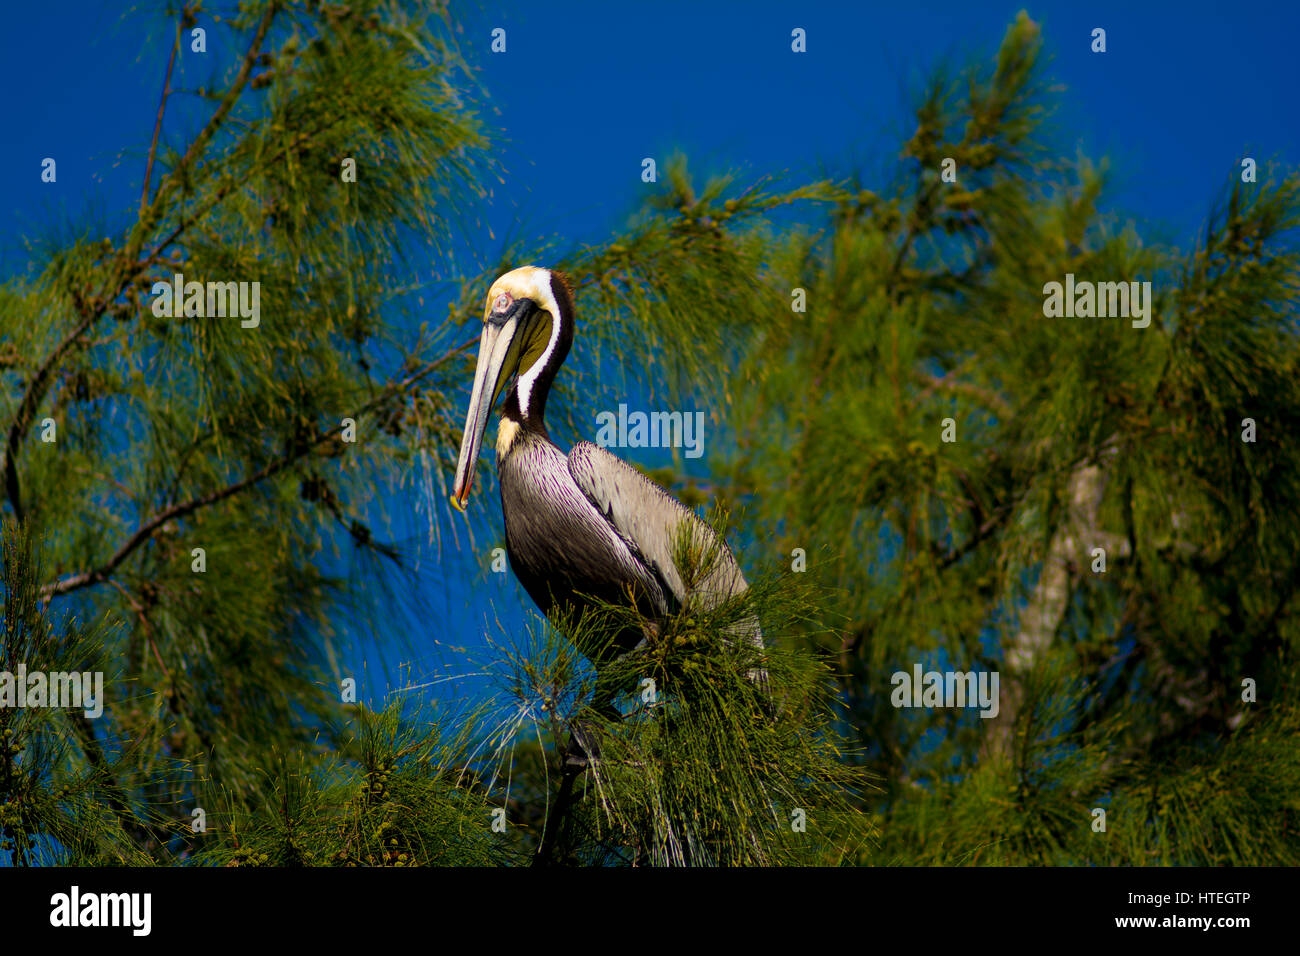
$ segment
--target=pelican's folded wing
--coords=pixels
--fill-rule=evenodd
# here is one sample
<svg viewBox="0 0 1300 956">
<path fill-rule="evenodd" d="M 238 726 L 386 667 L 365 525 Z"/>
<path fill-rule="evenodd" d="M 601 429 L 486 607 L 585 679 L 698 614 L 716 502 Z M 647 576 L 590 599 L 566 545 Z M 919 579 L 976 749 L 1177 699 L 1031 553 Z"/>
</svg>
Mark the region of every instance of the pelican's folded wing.
<svg viewBox="0 0 1300 956">
<path fill-rule="evenodd" d="M 723 600 L 744 592 L 747 584 L 731 552 L 706 523 L 635 468 L 604 449 L 587 441 L 574 446 L 568 457 L 569 469 L 577 485 L 622 538 L 655 570 L 679 604 L 685 603 L 688 595 L 681 573 L 674 560 L 674 547 L 681 523 L 687 522 L 697 544 L 704 549 L 717 548 L 716 564 L 697 590 L 709 601 Z"/>
</svg>

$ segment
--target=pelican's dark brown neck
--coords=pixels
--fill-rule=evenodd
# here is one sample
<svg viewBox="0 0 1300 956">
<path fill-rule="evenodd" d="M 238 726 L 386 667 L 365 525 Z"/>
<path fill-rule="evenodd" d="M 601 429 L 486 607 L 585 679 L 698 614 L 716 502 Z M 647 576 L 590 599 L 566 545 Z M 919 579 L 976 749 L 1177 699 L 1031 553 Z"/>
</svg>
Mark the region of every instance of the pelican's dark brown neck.
<svg viewBox="0 0 1300 956">
<path fill-rule="evenodd" d="M 530 414 L 525 418 L 520 407 L 517 383 L 511 386 L 501 410 L 500 416 L 502 420 L 540 434 L 549 437 L 541 412 L 536 412 L 530 408 Z M 544 410 L 545 391 L 543 391 L 541 404 Z M 546 382 L 544 388 L 549 389 L 550 382 Z M 543 387 L 541 380 L 535 387 Z"/>
<path fill-rule="evenodd" d="M 574 333 L 573 300 L 566 280 L 557 273 L 552 273 L 550 288 L 553 303 L 536 303 L 542 313 L 534 317 L 534 321 L 540 322 L 544 331 L 544 346 L 536 365 L 519 375 L 506 398 L 501 416 L 532 432 L 549 437 L 544 421 L 545 405 L 553 382 L 571 347 Z"/>
</svg>

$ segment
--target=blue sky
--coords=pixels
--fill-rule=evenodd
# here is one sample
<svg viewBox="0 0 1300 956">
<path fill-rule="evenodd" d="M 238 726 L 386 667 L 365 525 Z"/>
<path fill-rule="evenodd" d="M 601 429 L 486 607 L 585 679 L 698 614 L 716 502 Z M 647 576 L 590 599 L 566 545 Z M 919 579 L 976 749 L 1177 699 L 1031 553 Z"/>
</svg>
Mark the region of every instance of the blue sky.
<svg viewBox="0 0 1300 956">
<path fill-rule="evenodd" d="M 992 57 L 1007 26 L 1022 6 L 1043 26 L 1050 74 L 1062 85 L 1053 127 L 1058 153 L 1110 157 L 1113 177 L 1103 208 L 1136 226 L 1147 241 L 1190 244 L 1215 196 L 1246 154 L 1260 160 L 1262 180 L 1270 160 L 1293 166 L 1300 154 L 1298 113 L 1300 6 L 1292 4 L 968 3 L 537 3 L 485 4 L 464 10 L 461 42 L 491 98 L 505 172 L 489 219 L 493 233 L 468 238 L 470 254 L 492 258 L 503 235 L 556 236 L 562 246 L 603 241 L 644 197 L 640 159 L 685 152 L 697 174 L 736 170 L 742 183 L 763 175 L 862 177 L 867 186 L 890 166 L 911 126 L 907 104 L 935 63 Z M 0 275 L 26 269 L 22 239 L 94 215 L 121 223 L 136 203 L 170 35 L 158 15 L 126 15 L 114 4 L 11 4 L 0 40 L 4 143 L 0 156 Z M 517 627 L 531 611 L 512 578 L 483 581 L 481 556 L 444 553 L 441 580 L 426 596 L 431 620 L 470 635 L 497 612 L 508 627 Z M 194 82 L 227 65 L 237 53 L 213 42 L 204 60 L 188 54 L 182 68 Z M 404 648 L 360 648 L 354 666 L 375 670 L 406 658 Z M 500 533 L 499 507 L 490 486 L 475 496 L 491 535 Z M 57 184 L 40 183 L 40 161 L 50 155 L 59 161 Z M 792 54 L 789 35 L 796 26 L 807 31 L 808 53 Z M 507 53 L 488 52 L 493 27 L 507 30 Z M 1107 53 L 1090 52 L 1093 28 L 1107 30 Z"/>
</svg>

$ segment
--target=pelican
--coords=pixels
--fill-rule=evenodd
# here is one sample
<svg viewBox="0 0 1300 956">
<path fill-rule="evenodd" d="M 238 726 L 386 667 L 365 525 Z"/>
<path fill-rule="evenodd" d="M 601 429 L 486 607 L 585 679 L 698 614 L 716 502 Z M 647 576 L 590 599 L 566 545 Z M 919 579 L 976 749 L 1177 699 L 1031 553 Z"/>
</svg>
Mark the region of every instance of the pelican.
<svg viewBox="0 0 1300 956">
<path fill-rule="evenodd" d="M 566 455 L 551 441 L 543 418 L 549 390 L 574 338 L 574 300 L 566 278 L 550 269 L 528 266 L 505 273 L 493 283 L 487 296 L 474 381 L 450 501 L 464 512 L 488 418 L 508 381 L 515 376 L 502 408 L 495 446 L 507 552 L 515 575 L 541 611 L 555 622 L 575 611 L 579 618 L 597 601 L 635 607 L 648 625 L 619 632 L 608 648 L 582 649 L 597 667 L 632 650 L 658 632 L 658 624 L 683 608 L 707 608 L 747 591 L 747 583 L 729 549 L 700 518 L 633 467 L 594 443 L 580 441 Z M 673 558 L 678 535 L 688 535 L 694 546 L 717 556 L 691 592 Z M 757 620 L 751 617 L 729 631 L 761 651 L 764 645 Z M 762 687 L 767 674 L 753 669 L 747 675 Z"/>
</svg>

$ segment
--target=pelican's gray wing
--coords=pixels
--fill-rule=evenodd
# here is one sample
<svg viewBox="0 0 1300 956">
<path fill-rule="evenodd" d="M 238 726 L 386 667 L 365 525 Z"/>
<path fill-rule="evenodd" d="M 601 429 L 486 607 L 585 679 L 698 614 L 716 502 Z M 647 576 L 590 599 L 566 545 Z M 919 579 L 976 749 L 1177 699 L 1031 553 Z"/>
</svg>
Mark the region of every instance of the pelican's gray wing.
<svg viewBox="0 0 1300 956">
<path fill-rule="evenodd" d="M 570 472 L 579 488 L 625 542 L 664 582 L 666 592 L 672 594 L 680 605 L 685 605 L 693 598 L 709 606 L 747 591 L 747 583 L 731 552 L 706 523 L 639 471 L 606 450 L 587 441 L 574 446 L 567 457 Z M 674 559 L 674 547 L 682 522 L 686 522 L 695 545 L 703 554 L 716 547 L 717 555 L 712 569 L 690 595 Z M 735 631 L 762 648 L 762 637 L 757 620 L 744 622 Z"/>
</svg>

